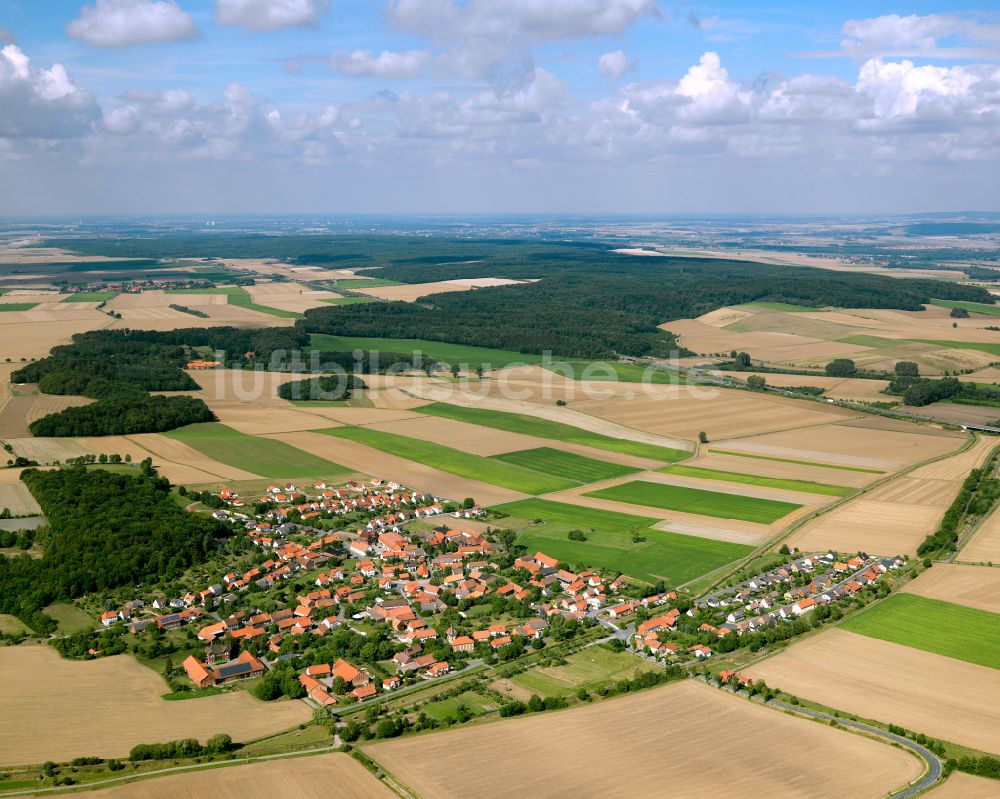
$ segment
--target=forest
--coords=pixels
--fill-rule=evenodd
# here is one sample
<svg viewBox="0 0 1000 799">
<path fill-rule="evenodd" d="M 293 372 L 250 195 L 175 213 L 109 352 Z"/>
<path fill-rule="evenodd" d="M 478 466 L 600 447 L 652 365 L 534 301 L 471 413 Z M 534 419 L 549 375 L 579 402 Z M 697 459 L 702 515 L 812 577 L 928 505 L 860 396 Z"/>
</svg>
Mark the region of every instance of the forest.
<svg viewBox="0 0 1000 799">
<path fill-rule="evenodd" d="M 141 394 L 112 396 L 89 405 L 68 408 L 60 412 L 45 416 L 30 423 L 29 428 L 33 436 L 44 437 L 107 436 L 169 431 L 192 423 L 217 421 L 217 417 L 201 399 L 192 397 L 151 395 Z"/>
<path fill-rule="evenodd" d="M 280 398 L 292 401 L 306 400 L 345 401 L 350 399 L 354 391 L 363 390 L 366 386 L 363 380 L 353 375 L 341 374 L 337 374 L 283 383 L 278 387 L 277 394 Z"/>
<path fill-rule="evenodd" d="M 25 469 L 21 477 L 48 519 L 49 528 L 39 528 L 38 540 L 44 551 L 39 560 L 26 555 L 10 558 L 0 555 L 0 613 L 13 614 L 40 633 L 50 630 L 53 623 L 40 610 L 58 599 L 72 599 L 89 592 L 111 589 L 140 582 L 156 582 L 178 578 L 187 567 L 203 561 L 215 548 L 215 539 L 229 536 L 229 528 L 207 515 L 187 513 L 169 497 L 170 484 L 147 468 L 135 476 L 79 466 L 54 470 Z"/>
<path fill-rule="evenodd" d="M 920 310 L 931 298 L 990 302 L 994 299 L 984 288 L 931 280 L 900 280 L 882 276 L 727 260 L 665 257 L 645 258 L 616 253 L 600 242 L 499 239 L 457 239 L 438 237 L 301 235 L 284 236 L 246 234 L 205 237 L 194 235 L 138 239 L 49 240 L 46 246 L 62 246 L 86 254 L 137 258 L 200 257 L 271 257 L 299 263 L 368 270 L 363 275 L 407 283 L 493 276 L 537 282 L 428 296 L 418 303 L 391 302 L 335 306 L 310 310 L 295 326 L 300 333 L 397 338 L 416 338 L 531 353 L 549 352 L 565 357 L 666 356 L 675 351 L 684 354 L 673 335 L 656 326 L 674 319 L 695 317 L 722 306 L 757 301 L 783 302 L 796 305 Z"/>
</svg>

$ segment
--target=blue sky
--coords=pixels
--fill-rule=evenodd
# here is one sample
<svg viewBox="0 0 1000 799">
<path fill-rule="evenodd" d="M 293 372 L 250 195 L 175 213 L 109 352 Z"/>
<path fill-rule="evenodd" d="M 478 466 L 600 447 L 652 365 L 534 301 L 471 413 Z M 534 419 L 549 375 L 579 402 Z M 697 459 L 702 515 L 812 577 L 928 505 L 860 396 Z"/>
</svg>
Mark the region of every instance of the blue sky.
<svg viewBox="0 0 1000 799">
<path fill-rule="evenodd" d="M 951 3 L 674 3 L 639 0 L 0 0 L 0 104 L 9 119 L 0 121 L 0 212 L 347 211 L 538 211 L 655 213 L 721 211 L 901 211 L 1000 207 L 1000 8 L 986 11 Z"/>
</svg>

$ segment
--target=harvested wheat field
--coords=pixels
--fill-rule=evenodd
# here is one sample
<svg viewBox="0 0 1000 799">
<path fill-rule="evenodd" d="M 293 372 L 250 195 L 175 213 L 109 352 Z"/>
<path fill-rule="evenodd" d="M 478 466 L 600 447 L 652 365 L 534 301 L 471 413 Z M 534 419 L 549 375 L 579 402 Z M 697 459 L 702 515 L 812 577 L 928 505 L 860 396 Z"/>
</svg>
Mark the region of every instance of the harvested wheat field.
<svg viewBox="0 0 1000 799">
<path fill-rule="evenodd" d="M 943 434 L 937 430 L 910 425 L 911 432 L 884 428 L 880 425 L 839 423 L 768 434 L 713 441 L 714 446 L 721 449 L 768 456 L 881 470 L 896 470 L 958 449 L 963 443 L 960 434 Z"/>
<path fill-rule="evenodd" d="M 302 702 L 261 703 L 244 691 L 176 702 L 162 701 L 161 696 L 167 690 L 162 678 L 127 654 L 88 661 L 64 660 L 49 646 L 22 646 L 0 648 L 0 705 L 8 722 L 0 726 L 0 757 L 6 765 L 68 760 L 78 756 L 125 757 L 134 744 L 195 736 L 202 740 L 222 731 L 243 742 L 289 728 L 312 718 L 309 708 Z"/>
<path fill-rule="evenodd" d="M 358 473 L 397 481 L 409 487 L 431 492 L 437 496 L 460 500 L 466 497 L 473 497 L 481 506 L 499 504 L 526 498 L 525 494 L 478 481 L 461 477 L 351 441 L 320 433 L 302 431 L 267 436 L 344 466 Z"/>
<path fill-rule="evenodd" d="M 557 712 L 363 747 L 365 752 L 425 799 L 477 796 L 512 799 L 595 795 L 595 786 L 606 797 L 667 796 L 727 799 L 733 795 L 733 781 L 719 778 L 720 753 L 724 753 L 727 773 L 738 775 L 740 795 L 785 799 L 844 799 L 844 763 L 852 763 L 851 797 L 877 799 L 921 774 L 919 761 L 892 747 L 777 712 L 691 680 L 565 712 Z M 470 763 L 491 761 L 499 752 L 515 769 L 468 768 Z M 823 756 L 803 757 L 802 752 L 821 752 Z"/>
<path fill-rule="evenodd" d="M 981 525 L 969 542 L 957 553 L 956 560 L 972 563 L 989 563 L 1000 564 L 1000 512 L 994 511 Z"/>
<path fill-rule="evenodd" d="M 126 438 L 152 455 L 154 460 L 161 473 L 173 482 L 187 482 L 191 483 L 212 482 L 221 478 L 227 480 L 250 480 L 263 479 L 258 475 L 215 460 L 182 442 L 160 434 L 137 434 Z M 208 479 L 196 479 L 196 475 L 181 477 L 179 472 L 186 469 L 208 477 Z M 170 473 L 176 474 L 177 478 L 169 477 Z"/>
<path fill-rule="evenodd" d="M 927 799 L 995 799 L 1000 793 L 1000 787 L 996 780 L 975 776 L 955 771 L 946 780 L 943 785 L 935 788 L 926 794 Z"/>
<path fill-rule="evenodd" d="M 192 773 L 170 775 L 123 786 L 86 792 L 82 795 L 92 799 L 394 799 L 396 795 L 352 757 L 343 753 L 332 753 L 285 761 L 260 762 L 243 765 L 211 768 Z"/>
<path fill-rule="evenodd" d="M 79 311 L 67 310 L 60 312 L 42 312 L 34 311 L 0 313 L 0 354 L 3 358 L 10 357 L 17 361 L 22 358 L 35 359 L 46 357 L 54 346 L 68 343 L 75 333 L 111 326 L 112 320 L 101 312 L 90 310 Z M 67 303 L 64 307 L 69 308 L 75 304 Z"/>
<path fill-rule="evenodd" d="M 415 418 L 367 425 L 377 430 L 433 442 L 476 455 L 487 456 L 542 447 L 551 446 L 552 441 L 440 417 L 424 416 Z"/>
<path fill-rule="evenodd" d="M 41 513 L 41 509 L 25 485 L 19 482 L 1 482 L 0 487 L 0 509 L 5 508 L 9 509 L 14 516 L 21 516 Z"/>
<path fill-rule="evenodd" d="M 224 401 L 220 402 L 206 402 L 221 422 L 243 433 L 251 435 L 264 435 L 323 428 L 332 426 L 329 420 L 320 415 L 299 409 L 287 403 L 284 407 Z"/>
<path fill-rule="evenodd" d="M 618 396 L 611 400 L 582 400 L 569 403 L 572 409 L 630 427 L 663 435 L 693 439 L 701 431 L 706 431 L 711 441 L 734 436 L 747 436 L 829 423 L 857 414 L 834 407 L 741 391 L 714 389 L 692 391 L 689 386 L 659 388 L 647 387 L 641 394 L 630 399 L 626 396 Z"/>
<path fill-rule="evenodd" d="M 825 389 L 823 396 L 838 399 L 873 402 L 879 401 L 885 402 L 893 399 L 880 392 L 888 385 L 888 381 L 851 378 L 839 378 L 822 376 L 761 373 L 769 386 L 784 387 L 817 386 Z M 737 376 L 744 381 L 752 372 L 743 372 Z M 718 375 L 732 376 L 732 373 L 719 372 Z"/>
<path fill-rule="evenodd" d="M 994 669 L 833 628 L 793 644 L 779 654 L 751 666 L 747 671 L 753 678 L 762 678 L 769 685 L 842 711 L 899 725 L 940 739 L 1000 754 L 1000 703 L 984 701 L 988 697 L 1000 696 L 1000 670 Z"/>
<path fill-rule="evenodd" d="M 392 301 L 414 302 L 421 297 L 441 293 L 463 291 L 468 291 L 478 288 L 519 284 L 527 281 L 501 278 L 484 277 L 448 280 L 435 282 L 366 288 L 359 286 L 354 289 L 357 293 Z"/>
<path fill-rule="evenodd" d="M 39 394 L 34 397 L 34 401 L 27 413 L 25 419 L 28 424 L 47 415 L 54 414 L 73 407 L 79 407 L 93 403 L 95 401 L 87 397 Z"/>
<path fill-rule="evenodd" d="M 945 509 L 916 504 L 904 505 L 892 502 L 881 502 L 872 500 L 863 495 L 807 523 L 789 539 L 789 544 L 806 550 L 833 549 L 843 552 L 865 551 L 877 555 L 913 554 L 924 538 L 935 530 Z"/>
<path fill-rule="evenodd" d="M 1000 614 L 1000 569 L 980 566 L 938 563 L 904 586 L 903 591 L 930 598 L 963 605 Z"/>
<path fill-rule="evenodd" d="M 188 375 L 202 388 L 199 395 L 207 402 L 227 401 L 252 403 L 256 405 L 278 405 L 288 408 L 288 402 L 277 397 L 277 390 L 280 385 L 287 382 L 306 379 L 315 376 L 303 373 L 283 373 L 263 371 L 235 369 L 209 369 L 205 370 L 187 370 Z"/>
<path fill-rule="evenodd" d="M 910 477 L 964 481 L 972 469 L 979 467 L 986 461 L 993 449 L 1000 445 L 1000 440 L 987 436 L 979 436 L 973 446 L 966 451 L 921 467 L 910 473 Z"/>
<path fill-rule="evenodd" d="M 685 462 L 686 465 L 708 469 L 734 472 L 757 476 L 808 481 L 851 488 L 863 487 L 881 475 L 869 473 L 811 465 L 737 456 L 714 451 L 710 448 L 702 450 L 703 454 L 696 458 Z"/>
</svg>

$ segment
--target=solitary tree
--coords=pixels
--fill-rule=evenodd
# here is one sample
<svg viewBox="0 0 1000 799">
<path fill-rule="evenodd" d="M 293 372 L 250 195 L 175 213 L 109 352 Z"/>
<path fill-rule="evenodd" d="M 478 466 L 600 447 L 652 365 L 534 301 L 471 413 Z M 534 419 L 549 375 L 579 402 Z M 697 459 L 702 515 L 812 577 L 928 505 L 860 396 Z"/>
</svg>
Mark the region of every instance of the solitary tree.
<svg viewBox="0 0 1000 799">
<path fill-rule="evenodd" d="M 896 375 L 908 377 L 919 377 L 919 368 L 917 362 L 907 361 L 898 361 L 895 365 L 894 370 Z"/>
<path fill-rule="evenodd" d="M 846 358 L 835 359 L 827 364 L 825 369 L 827 376 L 842 377 L 849 377 L 856 373 L 856 366 L 854 361 Z"/>
<path fill-rule="evenodd" d="M 699 442 L 703 444 L 708 443 L 709 440 L 706 431 L 702 431 L 698 433 L 698 438 Z"/>
</svg>

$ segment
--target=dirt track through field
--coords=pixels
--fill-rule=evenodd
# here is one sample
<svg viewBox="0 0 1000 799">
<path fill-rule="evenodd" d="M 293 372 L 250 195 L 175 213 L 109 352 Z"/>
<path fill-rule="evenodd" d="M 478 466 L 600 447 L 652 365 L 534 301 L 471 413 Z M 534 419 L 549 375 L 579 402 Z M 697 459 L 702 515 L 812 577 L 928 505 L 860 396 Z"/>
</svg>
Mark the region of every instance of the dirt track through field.
<svg viewBox="0 0 1000 799">
<path fill-rule="evenodd" d="M 768 685 L 849 713 L 899 725 L 931 736 L 1000 754 L 1000 704 L 986 699 L 1000 696 L 1000 670 L 982 666 L 833 628 L 793 644 L 779 654 L 750 667 L 747 671 L 752 677 L 764 679 Z"/>
<path fill-rule="evenodd" d="M 907 585 L 901 590 L 914 594 L 996 613 L 1000 613 L 1000 568 L 940 563 L 933 566 Z"/>
<path fill-rule="evenodd" d="M 777 799 L 844 799 L 844 764 L 855 764 L 849 777 L 853 799 L 877 799 L 920 774 L 919 761 L 900 751 L 867 739 L 780 713 L 689 680 L 684 682 L 584 707 L 362 747 L 366 753 L 426 799 L 449 799 L 474 796 L 495 799 L 553 799 L 571 796 L 633 797 L 642 796 L 698 797 L 702 799 L 731 799 L 737 779 L 739 795 Z M 513 766 L 502 770 L 469 766 L 489 762 L 499 753 Z M 723 763 L 729 778 L 719 775 Z"/>
<path fill-rule="evenodd" d="M 0 701 L 5 721 L 0 727 L 0 757 L 5 765 L 61 761 L 80 756 L 124 757 L 135 744 L 196 736 L 203 741 L 219 732 L 229 733 L 235 741 L 245 741 L 295 726 L 312 716 L 303 702 L 261 703 L 244 691 L 171 703 L 160 698 L 168 690 L 162 678 L 127 654 L 90 661 L 63 660 L 54 649 L 46 646 L 0 647 Z"/>
</svg>

